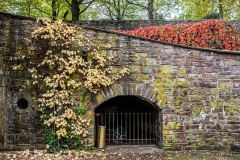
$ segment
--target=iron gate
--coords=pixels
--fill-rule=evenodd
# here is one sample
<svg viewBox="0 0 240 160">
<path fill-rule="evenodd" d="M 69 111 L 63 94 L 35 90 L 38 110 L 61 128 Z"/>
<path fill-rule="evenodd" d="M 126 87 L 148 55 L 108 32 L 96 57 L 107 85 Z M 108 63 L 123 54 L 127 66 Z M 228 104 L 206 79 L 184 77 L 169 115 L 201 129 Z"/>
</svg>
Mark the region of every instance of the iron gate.
<svg viewBox="0 0 240 160">
<path fill-rule="evenodd" d="M 156 143 L 155 129 L 156 125 L 157 114 L 153 111 L 124 111 L 122 112 L 114 111 L 108 110 L 110 111 L 101 111 L 97 113 L 96 114 L 96 121 L 97 129 L 99 125 L 104 126 L 106 126 L 106 144 L 129 144 L 150 143 Z"/>
</svg>

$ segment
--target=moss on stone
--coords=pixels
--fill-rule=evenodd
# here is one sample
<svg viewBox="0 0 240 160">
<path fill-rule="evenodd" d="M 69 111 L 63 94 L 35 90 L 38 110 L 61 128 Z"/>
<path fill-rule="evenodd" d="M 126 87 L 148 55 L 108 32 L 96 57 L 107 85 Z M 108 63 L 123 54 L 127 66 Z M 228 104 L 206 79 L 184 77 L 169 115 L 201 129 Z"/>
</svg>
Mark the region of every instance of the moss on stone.
<svg viewBox="0 0 240 160">
<path fill-rule="evenodd" d="M 150 75 L 139 75 L 138 77 L 137 75 L 137 80 L 141 81 L 145 81 L 150 79 L 149 76 Z"/>
<path fill-rule="evenodd" d="M 96 95 L 96 99 L 98 103 L 99 104 L 100 104 L 102 100 L 102 95 L 103 94 L 99 93 Z"/>
<path fill-rule="evenodd" d="M 205 113 L 209 113 L 211 109 L 211 107 L 209 106 L 205 106 L 207 105 L 203 106 L 203 110 Z"/>
<path fill-rule="evenodd" d="M 18 119 L 18 124 L 22 124 L 23 122 L 23 118 L 24 118 L 22 114 L 19 114 Z"/>
<path fill-rule="evenodd" d="M 193 109 L 193 115 L 195 116 L 199 116 L 200 112 L 202 111 L 202 107 L 200 106 L 194 106 Z"/>
<path fill-rule="evenodd" d="M 119 73 L 121 69 L 122 68 L 113 67 L 112 70 L 113 73 Z"/>
<path fill-rule="evenodd" d="M 140 66 L 133 65 L 132 64 L 130 68 L 132 74 L 133 73 L 139 73 L 141 69 Z"/>
<path fill-rule="evenodd" d="M 173 84 L 173 87 L 178 88 L 178 87 L 181 88 L 187 88 L 188 87 L 188 83 L 185 81 L 179 81 L 177 78 Z"/>
<path fill-rule="evenodd" d="M 185 98 L 187 93 L 188 87 L 188 80 L 187 82 L 186 78 L 180 78 L 174 77 L 172 72 L 170 66 L 165 65 L 161 67 L 161 71 L 159 75 L 156 78 L 154 82 L 154 91 L 156 91 L 158 92 L 157 99 L 160 103 L 160 104 L 163 108 L 166 104 L 167 103 L 173 105 L 174 108 L 179 109 L 181 106 L 183 100 L 180 97 L 184 96 Z M 177 73 L 186 74 L 186 70 L 184 69 L 181 69 L 177 70 Z M 178 95 L 173 95 L 177 88 L 181 88 L 182 89 L 176 92 L 180 92 L 176 94 Z M 172 96 L 172 94 L 175 98 L 170 99 L 170 96 Z M 183 76 L 181 77 L 187 77 L 185 76 L 187 75 Z"/>
<path fill-rule="evenodd" d="M 181 74 L 186 75 L 187 73 L 185 69 L 179 69 L 178 72 L 178 74 Z"/>
<path fill-rule="evenodd" d="M 165 65 L 164 64 L 161 68 L 161 74 L 166 75 L 170 75 L 171 74 L 171 70 L 169 66 Z"/>
<path fill-rule="evenodd" d="M 167 123 L 164 123 L 163 126 L 163 130 L 170 130 L 171 129 L 171 125 L 168 121 Z"/>
<path fill-rule="evenodd" d="M 181 122 L 173 122 L 173 128 L 171 129 L 175 130 L 178 130 L 181 125 Z"/>
<path fill-rule="evenodd" d="M 210 103 L 210 107 L 212 108 L 216 108 L 216 103 L 212 101 Z"/>
<path fill-rule="evenodd" d="M 226 112 L 233 112 L 234 110 L 233 106 L 224 106 L 225 113 Z"/>
</svg>

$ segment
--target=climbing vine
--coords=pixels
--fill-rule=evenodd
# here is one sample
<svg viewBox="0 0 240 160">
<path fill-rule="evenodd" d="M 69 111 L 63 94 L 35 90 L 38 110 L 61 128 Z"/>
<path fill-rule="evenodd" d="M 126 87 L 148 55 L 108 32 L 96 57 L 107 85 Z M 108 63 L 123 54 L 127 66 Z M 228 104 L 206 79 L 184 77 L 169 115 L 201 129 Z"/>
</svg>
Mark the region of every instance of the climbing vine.
<svg viewBox="0 0 240 160">
<path fill-rule="evenodd" d="M 73 148 L 78 147 L 84 144 L 84 137 L 88 137 L 88 128 L 91 122 L 91 118 L 85 114 L 88 109 L 89 94 L 96 94 L 101 88 L 109 86 L 129 73 L 129 66 L 123 67 L 119 73 L 114 73 L 112 67 L 117 61 L 115 54 L 107 54 L 111 47 L 111 40 L 107 43 L 103 43 L 99 40 L 94 40 L 90 39 L 83 33 L 81 28 L 77 26 L 70 26 L 64 23 L 60 20 L 53 22 L 46 20 L 40 20 L 41 26 L 35 29 L 32 33 L 32 39 L 34 43 L 34 49 L 28 52 L 22 53 L 13 58 L 16 61 L 20 60 L 26 62 L 25 67 L 27 66 L 31 76 L 28 82 L 28 86 L 37 87 L 39 91 L 37 100 L 38 108 L 41 113 L 40 120 L 46 131 L 46 142 L 48 151 L 53 152 L 62 149 Z M 23 68 L 23 64 L 14 65 L 13 69 L 17 70 Z M 29 44 L 31 44 L 32 40 L 29 40 Z"/>
<path fill-rule="evenodd" d="M 137 36 L 158 40 L 164 41 L 172 43 L 204 48 L 208 48 L 226 50 L 240 51 L 240 38 L 234 26 L 228 22 L 223 20 L 210 19 L 204 21 L 192 23 L 183 23 L 174 25 L 170 24 L 165 26 L 158 26 L 140 27 L 134 30 L 124 31 L 117 31 L 124 33 Z"/>
</svg>

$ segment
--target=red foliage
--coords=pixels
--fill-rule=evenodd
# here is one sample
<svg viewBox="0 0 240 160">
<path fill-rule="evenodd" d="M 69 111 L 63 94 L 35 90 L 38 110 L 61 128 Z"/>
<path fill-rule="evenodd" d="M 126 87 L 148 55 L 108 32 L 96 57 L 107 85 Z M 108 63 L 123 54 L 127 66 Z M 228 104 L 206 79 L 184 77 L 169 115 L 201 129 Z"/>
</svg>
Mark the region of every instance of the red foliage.
<svg viewBox="0 0 240 160">
<path fill-rule="evenodd" d="M 210 19 L 208 20 L 194 23 L 190 23 L 186 24 L 184 23 L 173 25 L 159 26 L 141 27 L 134 30 L 126 31 L 117 31 L 127 34 L 158 40 L 164 41 L 177 44 L 181 44 L 191 46 L 204 48 L 208 48 L 226 50 L 231 50 L 240 51 L 240 38 L 236 30 L 232 24 L 228 22 L 223 20 Z"/>
</svg>

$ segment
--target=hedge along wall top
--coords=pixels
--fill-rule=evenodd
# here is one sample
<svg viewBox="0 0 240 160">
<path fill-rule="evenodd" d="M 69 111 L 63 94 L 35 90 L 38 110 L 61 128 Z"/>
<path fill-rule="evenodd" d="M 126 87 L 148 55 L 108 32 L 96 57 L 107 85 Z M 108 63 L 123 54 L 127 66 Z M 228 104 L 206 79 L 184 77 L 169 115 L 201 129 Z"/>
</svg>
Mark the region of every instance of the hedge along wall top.
<svg viewBox="0 0 240 160">
<path fill-rule="evenodd" d="M 113 20 L 87 20 L 85 21 L 78 21 L 77 23 L 83 26 L 87 26 L 92 27 L 109 30 L 133 30 L 139 27 L 159 26 L 164 26 L 170 24 L 175 25 L 173 24 L 185 23 L 189 23 L 202 21 L 204 20 L 123 20 L 119 21 Z M 232 20 L 228 22 L 230 22 L 234 25 L 237 30 L 238 34 L 240 34 L 240 20 Z"/>
<path fill-rule="evenodd" d="M 240 142 L 239 124 L 240 116 L 240 52 L 191 47 L 184 45 L 168 43 L 114 32 L 86 27 L 83 30 L 85 34 L 95 39 L 99 38 L 106 42 L 112 38 L 114 44 L 111 49 L 113 52 L 117 51 L 121 56 L 121 62 L 131 61 L 131 74 L 127 76 L 122 80 L 92 97 L 89 108 L 93 113 L 94 108 L 111 98 L 121 95 L 130 95 L 139 96 L 144 98 L 159 106 L 162 110 L 162 135 L 161 146 L 165 149 L 234 149 L 239 146 Z M 3 137 L 4 142 L 0 142 L 5 149 L 22 148 L 40 148 L 44 146 L 44 133 L 38 122 L 38 114 L 30 98 L 35 96 L 36 90 L 29 92 L 19 92 L 12 89 L 21 86 L 24 75 L 18 74 L 18 72 L 11 72 L 11 75 L 1 76 L 4 85 L 0 86 L 1 91 L 2 103 L 1 107 L 7 111 L 4 117 L 0 116 L 1 128 L 0 136 Z M 31 47 L 24 45 L 24 36 L 29 36 L 31 31 L 36 25 L 35 21 L 28 18 L 19 17 L 12 15 L 0 14 L 0 33 L 1 44 L 0 48 L 1 60 L 1 69 L 5 71 L 4 60 L 16 52 L 34 49 L 34 43 Z M 17 103 L 20 98 L 25 98 L 29 103 L 27 109 L 18 109 Z M 90 129 L 91 135 L 86 138 L 90 141 L 94 139 L 94 122 Z"/>
<path fill-rule="evenodd" d="M 150 38 L 151 39 L 164 41 L 177 44 L 183 44 L 183 45 L 199 47 L 204 48 L 208 48 L 228 50 L 240 50 L 240 38 L 234 26 L 230 23 L 223 20 L 219 20 L 211 19 L 209 20 L 192 23 L 182 23 L 174 25 L 159 26 L 141 27 L 134 30 L 126 31 L 119 31 L 124 33 L 142 37 Z"/>
</svg>

